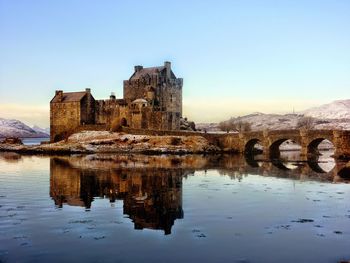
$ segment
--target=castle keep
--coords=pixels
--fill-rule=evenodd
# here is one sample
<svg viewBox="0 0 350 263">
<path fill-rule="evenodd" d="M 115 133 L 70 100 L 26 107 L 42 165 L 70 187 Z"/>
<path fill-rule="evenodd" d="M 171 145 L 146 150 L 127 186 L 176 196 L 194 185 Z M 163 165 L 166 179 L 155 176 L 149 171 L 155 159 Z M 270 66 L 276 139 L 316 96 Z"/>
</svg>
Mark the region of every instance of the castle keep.
<svg viewBox="0 0 350 263">
<path fill-rule="evenodd" d="M 91 93 L 90 89 L 80 92 L 64 92 L 58 89 L 50 103 L 50 138 L 52 142 L 58 141 L 63 139 L 68 135 L 81 128 L 93 126 L 108 130 L 114 125 L 119 125 L 139 129 L 166 130 L 180 130 L 180 118 L 182 118 L 182 94 L 183 78 L 177 78 L 171 69 L 171 62 L 165 62 L 164 66 L 145 68 L 141 66 L 135 66 L 135 70 L 129 79 L 124 81 L 123 86 L 123 91 L 124 95 L 123 99 L 117 99 L 113 93 L 108 100 L 95 100 Z"/>
</svg>

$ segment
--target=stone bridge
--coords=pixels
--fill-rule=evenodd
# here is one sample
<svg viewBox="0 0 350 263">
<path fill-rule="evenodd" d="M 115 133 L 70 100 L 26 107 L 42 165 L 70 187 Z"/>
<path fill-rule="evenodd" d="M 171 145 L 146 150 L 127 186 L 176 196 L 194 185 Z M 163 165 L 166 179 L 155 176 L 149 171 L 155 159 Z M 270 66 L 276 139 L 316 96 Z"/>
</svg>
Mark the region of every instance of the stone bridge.
<svg viewBox="0 0 350 263">
<path fill-rule="evenodd" d="M 255 144 L 259 144 L 263 146 L 263 152 L 266 157 L 274 158 L 278 158 L 280 154 L 279 146 L 284 142 L 290 139 L 301 146 L 301 156 L 308 157 L 318 155 L 318 146 L 323 140 L 328 140 L 333 144 L 335 151 L 334 156 L 337 158 L 350 158 L 350 131 L 332 130 L 276 130 L 274 131 L 247 132 L 236 134 L 227 134 L 216 138 L 216 139 L 220 146 L 226 150 L 232 150 L 247 154 L 253 153 Z"/>
<path fill-rule="evenodd" d="M 301 156 L 306 157 L 318 156 L 318 145 L 325 140 L 329 140 L 333 145 L 335 149 L 334 157 L 339 159 L 346 158 L 350 159 L 350 130 L 305 130 L 301 129 L 287 130 L 260 131 L 237 133 L 210 133 L 183 131 L 176 131 L 135 129 L 124 127 L 121 130 L 127 133 L 136 134 L 162 136 L 168 135 L 171 136 L 202 136 L 212 143 L 218 146 L 225 151 L 230 151 L 240 153 L 251 154 L 254 150 L 254 146 L 259 143 L 263 146 L 263 152 L 266 158 L 278 158 L 280 154 L 279 146 L 284 142 L 288 140 L 292 140 L 301 146 Z"/>
</svg>

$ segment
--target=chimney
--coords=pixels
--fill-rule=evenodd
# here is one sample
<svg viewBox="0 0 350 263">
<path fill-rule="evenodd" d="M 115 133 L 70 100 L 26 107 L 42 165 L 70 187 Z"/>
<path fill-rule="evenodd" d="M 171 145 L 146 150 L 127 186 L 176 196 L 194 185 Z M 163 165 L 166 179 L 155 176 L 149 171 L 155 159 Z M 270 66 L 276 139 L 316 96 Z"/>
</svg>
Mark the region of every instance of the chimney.
<svg viewBox="0 0 350 263">
<path fill-rule="evenodd" d="M 116 98 L 115 94 L 116 93 L 112 92 L 111 91 L 110 100 L 115 100 Z"/>
<path fill-rule="evenodd" d="M 91 93 L 91 89 L 90 88 L 86 88 L 86 92 L 89 93 Z"/>
<path fill-rule="evenodd" d="M 59 97 L 58 98 L 58 101 L 61 102 L 63 98 L 63 91 L 61 90 L 56 90 L 55 92 L 55 96 Z"/>
<path fill-rule="evenodd" d="M 134 67 L 135 71 L 136 72 L 137 72 L 143 69 L 143 66 L 139 65 L 137 65 Z"/>
<path fill-rule="evenodd" d="M 166 69 L 166 75 L 169 80 L 171 77 L 171 62 L 167 61 L 164 62 L 164 66 Z"/>
</svg>

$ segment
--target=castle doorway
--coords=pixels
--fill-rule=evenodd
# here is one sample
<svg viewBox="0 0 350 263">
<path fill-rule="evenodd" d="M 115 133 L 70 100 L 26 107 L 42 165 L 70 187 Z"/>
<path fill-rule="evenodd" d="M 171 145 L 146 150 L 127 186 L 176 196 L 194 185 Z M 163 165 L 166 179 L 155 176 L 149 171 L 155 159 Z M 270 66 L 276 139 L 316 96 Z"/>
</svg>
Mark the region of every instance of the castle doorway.
<svg viewBox="0 0 350 263">
<path fill-rule="evenodd" d="M 127 122 L 126 118 L 122 118 L 120 122 L 120 125 L 126 127 L 127 126 Z"/>
<path fill-rule="evenodd" d="M 58 142 L 64 139 L 64 136 L 62 134 L 58 134 L 54 136 L 54 138 L 53 142 Z"/>
</svg>

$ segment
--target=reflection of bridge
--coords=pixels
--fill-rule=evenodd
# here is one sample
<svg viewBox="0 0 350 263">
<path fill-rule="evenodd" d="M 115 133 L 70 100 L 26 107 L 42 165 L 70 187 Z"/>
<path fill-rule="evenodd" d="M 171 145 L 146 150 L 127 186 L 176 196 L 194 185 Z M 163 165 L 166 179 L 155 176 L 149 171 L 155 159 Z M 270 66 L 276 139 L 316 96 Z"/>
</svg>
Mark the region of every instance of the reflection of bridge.
<svg viewBox="0 0 350 263">
<path fill-rule="evenodd" d="M 274 158 L 279 156 L 279 146 L 284 142 L 290 139 L 301 146 L 301 153 L 303 156 L 314 155 L 318 153 L 318 145 L 324 140 L 328 140 L 333 143 L 335 150 L 335 157 L 340 158 L 350 157 L 350 131 L 326 130 L 278 130 L 274 131 L 248 132 L 237 134 L 227 134 L 216 138 L 223 148 L 228 149 L 236 150 L 240 152 L 250 153 L 258 142 L 263 146 L 265 156 Z"/>
<path fill-rule="evenodd" d="M 249 158 L 250 157 L 246 156 L 246 161 L 250 164 L 249 169 L 249 173 L 263 175 L 295 179 L 304 180 L 315 180 L 320 181 L 339 182 L 346 181 L 350 178 L 342 175 L 346 172 L 350 172 L 350 167 L 347 166 L 345 162 L 335 162 L 334 167 L 327 171 L 323 170 L 319 163 L 316 159 L 302 162 L 292 162 L 288 163 L 280 159 L 273 159 L 270 161 L 265 161 L 259 162 Z M 289 166 L 285 165 L 289 163 Z"/>
<path fill-rule="evenodd" d="M 261 160 L 254 160 L 251 156 L 247 155 L 244 157 L 241 155 L 222 155 L 216 159 L 213 157 L 206 157 L 212 159 L 201 169 L 217 169 L 223 171 L 228 174 L 243 175 L 249 175 L 249 174 L 265 176 L 270 176 L 282 178 L 287 178 L 299 180 L 312 180 L 334 182 L 350 181 L 350 163 L 336 161 L 333 168 L 328 171 L 323 170 L 317 158 L 304 161 L 285 161 L 281 159 Z"/>
</svg>

